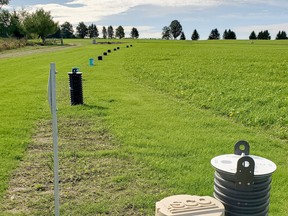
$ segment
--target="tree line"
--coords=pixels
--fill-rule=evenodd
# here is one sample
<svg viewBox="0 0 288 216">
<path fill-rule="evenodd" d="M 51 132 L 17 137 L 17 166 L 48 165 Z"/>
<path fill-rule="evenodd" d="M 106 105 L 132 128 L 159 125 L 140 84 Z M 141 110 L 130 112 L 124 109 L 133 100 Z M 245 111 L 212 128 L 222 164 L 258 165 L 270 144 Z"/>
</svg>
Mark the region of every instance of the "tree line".
<svg viewBox="0 0 288 216">
<path fill-rule="evenodd" d="M 98 29 L 96 25 L 92 24 L 88 26 L 83 22 L 81 22 L 77 25 L 76 30 L 76 36 L 82 38 L 88 37 L 91 38 L 97 38 L 99 37 L 99 33 Z M 121 25 L 116 28 L 114 32 L 114 28 L 111 25 L 106 28 L 104 25 L 102 28 L 102 35 L 104 39 L 108 38 L 112 39 L 113 38 L 118 38 L 120 39 L 125 38 L 125 33 L 124 29 Z M 139 33 L 137 29 L 138 28 L 133 27 L 130 34 L 131 38 L 137 39 L 139 37 Z M 73 28 L 72 26 L 69 22 L 65 22 L 61 27 L 62 31 L 65 29 L 69 29 L 71 33 L 72 30 L 73 32 Z"/>
<path fill-rule="evenodd" d="M 76 32 L 74 33 L 73 25 L 67 21 L 61 25 L 57 27 L 57 31 L 53 34 L 48 36 L 48 37 L 57 38 L 61 37 L 64 38 L 98 38 L 100 35 L 98 28 L 95 24 L 91 24 L 88 26 L 83 22 L 79 22 L 79 23 L 76 27 Z M 125 38 L 125 33 L 124 29 L 121 25 L 116 28 L 114 32 L 114 28 L 111 25 L 106 28 L 104 25 L 102 28 L 102 37 L 105 39 L 110 38 L 110 39 L 114 38 L 118 38 L 120 39 Z M 130 34 L 131 38 L 136 39 L 139 37 L 139 33 L 137 29 L 138 28 L 133 27 Z"/>
<path fill-rule="evenodd" d="M 54 21 L 49 11 L 45 11 L 44 9 L 39 9 L 32 13 L 30 13 L 23 9 L 19 11 L 15 11 L 10 12 L 7 10 L 3 10 L 1 6 L 9 4 L 9 0 L 0 0 L 0 37 L 4 38 L 8 38 L 12 37 L 20 39 L 21 38 L 27 38 L 27 39 L 36 37 L 41 38 L 43 45 L 45 42 L 46 38 L 87 38 L 85 37 L 94 38 L 99 38 L 99 32 L 97 27 L 95 24 L 91 24 L 88 26 L 83 22 L 81 22 L 77 25 L 75 35 L 74 32 L 73 25 L 67 21 L 60 25 L 59 23 Z M 114 32 L 114 28 L 110 25 L 107 29 L 103 25 L 102 32 L 103 38 L 118 38 L 120 39 L 125 37 L 124 29 L 121 25 L 117 27 Z M 137 29 L 133 27 L 130 34 L 131 37 L 136 39 L 139 37 L 139 33 Z"/>
<path fill-rule="evenodd" d="M 162 39 L 167 39 L 165 40 L 173 39 L 177 39 L 180 35 L 180 40 L 186 40 L 186 37 L 184 32 L 182 26 L 178 20 L 173 20 L 170 24 L 169 26 L 164 26 L 162 29 Z M 249 37 L 250 40 L 271 40 L 270 32 L 267 30 L 264 31 L 260 31 L 257 35 L 254 30 L 251 33 Z M 224 34 L 223 32 L 222 38 L 225 39 L 236 40 L 237 38 L 236 33 L 230 29 L 225 29 Z M 221 37 L 220 33 L 217 28 L 211 30 L 211 32 L 208 37 L 208 40 L 217 40 L 221 39 Z M 284 40 L 288 39 L 287 35 L 285 31 L 279 31 L 275 39 L 278 40 Z M 200 36 L 196 29 L 194 29 L 191 36 L 191 40 L 199 40 Z"/>
<path fill-rule="evenodd" d="M 76 28 L 76 32 L 74 33 L 73 25 L 67 21 L 60 26 L 58 22 L 54 22 L 50 12 L 44 11 L 44 9 L 39 9 L 32 13 L 27 12 L 23 9 L 19 11 L 15 11 L 10 12 L 2 9 L 2 6 L 9 4 L 9 0 L 0 0 L 0 37 L 33 38 L 37 37 L 42 39 L 42 42 L 45 43 L 45 39 L 50 37 L 57 38 L 87 38 L 85 37 L 94 38 L 99 38 L 99 30 L 95 24 L 91 24 L 88 26 L 83 22 L 79 22 Z M 173 20 L 169 26 L 164 26 L 162 29 L 162 39 L 177 39 L 180 35 L 180 40 L 187 40 L 181 24 L 178 20 Z M 124 28 L 120 25 L 114 30 L 111 25 L 106 28 L 104 25 L 102 28 L 102 34 L 104 39 L 109 38 L 118 38 L 120 39 L 125 37 L 125 33 Z M 271 38 L 269 31 L 265 30 L 266 31 L 261 31 L 257 34 L 253 30 L 248 38 L 251 40 L 270 40 Z M 235 40 L 237 39 L 236 33 L 230 29 L 225 30 L 221 38 Z M 221 37 L 217 28 L 211 30 L 211 32 L 208 37 L 208 40 L 219 40 Z M 275 39 L 278 40 L 288 39 L 287 35 L 285 31 L 279 31 Z M 139 36 L 138 29 L 133 27 L 130 33 L 130 38 L 138 38 Z M 197 30 L 195 28 L 190 38 L 193 40 L 199 40 L 200 36 Z"/>
</svg>

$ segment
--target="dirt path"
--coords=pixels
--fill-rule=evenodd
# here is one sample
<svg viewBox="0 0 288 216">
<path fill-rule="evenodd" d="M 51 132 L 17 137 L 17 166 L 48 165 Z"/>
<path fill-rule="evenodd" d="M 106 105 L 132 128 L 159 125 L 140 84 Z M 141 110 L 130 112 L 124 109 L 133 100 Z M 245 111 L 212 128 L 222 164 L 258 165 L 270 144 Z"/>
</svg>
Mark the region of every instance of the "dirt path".
<svg viewBox="0 0 288 216">
<path fill-rule="evenodd" d="M 68 49 L 77 47 L 78 46 L 82 46 L 79 44 L 68 44 L 70 45 L 58 46 L 52 46 L 54 47 L 48 46 L 49 47 L 41 46 L 29 47 L 21 48 L 13 50 L 3 51 L 5 52 L 0 52 L 0 59 L 7 58 L 11 58 L 30 55 L 38 53 L 52 52 L 59 51 L 64 49 Z"/>
<path fill-rule="evenodd" d="M 91 130 L 96 124 L 100 125 L 102 121 L 96 123 L 83 118 L 75 119 L 62 118 L 59 122 L 59 154 L 60 168 L 59 172 L 60 182 L 60 196 L 62 215 L 87 215 L 85 216 L 118 215 L 120 216 L 129 215 L 139 216 L 148 215 L 140 211 L 134 206 L 132 197 L 138 195 L 143 196 L 147 193 L 156 193 L 155 185 L 149 185 L 142 174 L 147 168 L 133 162 L 127 158 L 118 157 L 119 145 L 114 142 L 112 137 L 106 129 Z M 9 187 L 0 204 L 0 215 L 13 215 L 46 216 L 53 215 L 54 206 L 53 193 L 54 195 L 53 182 L 53 166 L 51 121 L 41 121 L 38 124 L 36 133 L 17 169 L 13 172 L 9 183 Z"/>
</svg>

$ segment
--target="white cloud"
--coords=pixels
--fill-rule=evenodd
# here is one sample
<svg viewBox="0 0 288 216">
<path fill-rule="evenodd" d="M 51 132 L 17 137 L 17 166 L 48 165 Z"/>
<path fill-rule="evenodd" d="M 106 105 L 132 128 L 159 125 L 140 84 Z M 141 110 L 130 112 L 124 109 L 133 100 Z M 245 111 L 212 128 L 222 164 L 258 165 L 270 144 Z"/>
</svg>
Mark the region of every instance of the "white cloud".
<svg viewBox="0 0 288 216">
<path fill-rule="evenodd" d="M 73 0 L 64 5 L 56 4 L 39 4 L 28 7 L 32 12 L 39 8 L 43 8 L 48 11 L 50 11 L 55 20 L 61 23 L 68 21 L 73 24 L 77 24 L 81 21 L 86 22 L 96 22 L 100 20 L 103 16 L 109 16 L 125 12 L 131 8 L 139 5 L 143 5 L 147 4 L 161 6 L 186 6 L 190 5 L 197 6 L 212 6 L 220 4 L 222 2 L 226 2 L 223 0 L 137 0 L 100 0 L 96 1 L 92 0 Z"/>
<path fill-rule="evenodd" d="M 40 4 L 34 5 L 29 8 L 33 11 L 39 8 L 43 8 L 46 10 L 50 11 L 55 20 L 61 23 L 68 21 L 73 24 L 77 24 L 81 21 L 86 22 L 96 22 L 100 20 L 103 16 L 109 16 L 117 14 L 122 13 L 129 10 L 130 8 L 141 5 L 174 6 L 172 7 L 189 6 L 194 6 L 195 8 L 199 8 L 215 6 L 223 4 L 230 5 L 240 4 L 244 3 L 249 4 L 249 1 L 245 0 L 229 0 L 231 1 L 223 0 L 96 0 L 72 0 L 64 5 L 56 4 Z M 267 4 L 275 4 L 275 0 L 266 1 L 260 0 L 254 0 L 253 4 L 261 2 Z"/>
<path fill-rule="evenodd" d="M 165 25 L 165 20 L 167 17 L 167 25 L 173 18 L 180 19 L 181 23 L 188 27 L 193 24 L 193 28 L 210 28 L 210 23 L 217 25 L 217 20 L 224 25 L 230 25 L 238 35 L 244 35 L 240 38 L 247 38 L 253 30 L 258 31 L 268 29 L 273 35 L 280 30 L 288 30 L 286 24 L 265 25 L 261 26 L 254 25 L 254 26 L 245 25 L 250 20 L 254 20 L 249 23 L 263 23 L 266 21 L 278 23 L 280 19 L 286 20 L 285 8 L 288 8 L 288 1 L 286 0 L 221 0 L 96 0 L 70 0 L 70 2 L 63 4 L 55 4 L 57 3 L 30 5 L 31 12 L 39 8 L 43 8 L 47 11 L 51 11 L 53 18 L 61 24 L 67 21 L 73 24 L 74 28 L 81 21 L 87 24 L 91 23 L 95 23 L 99 26 L 104 25 L 110 25 L 109 20 L 113 20 L 110 24 L 115 24 L 115 19 L 121 18 L 119 22 L 126 30 L 125 25 L 139 25 L 135 26 L 139 31 L 141 37 L 161 37 L 161 26 Z M 224 12 L 220 10 L 222 5 L 229 6 L 234 10 Z M 209 12 L 213 13 L 217 13 L 211 21 L 207 19 Z M 129 9 L 142 5 L 145 11 L 141 11 L 139 8 L 129 11 Z M 149 10 L 148 5 L 155 5 L 158 10 Z M 135 19 L 135 11 L 142 12 Z M 251 10 L 247 10 L 246 16 L 243 10 L 250 7 L 251 4 Z M 261 6 L 262 10 L 257 10 L 257 6 Z M 128 16 L 129 14 L 133 14 L 133 18 Z M 187 9 L 182 14 L 183 8 Z M 214 10 L 215 6 L 221 6 Z M 104 23 L 104 20 L 108 20 L 108 23 Z M 242 5 L 241 8 L 236 6 Z M 240 24 L 242 26 L 237 28 Z M 114 16 L 120 14 L 120 16 Z M 236 21 L 234 25 L 233 21 Z"/>
<path fill-rule="evenodd" d="M 51 11 L 51 15 L 52 15 L 55 21 L 59 21 L 61 23 L 65 23 L 63 22 L 68 21 L 72 23 L 72 24 L 76 24 L 80 22 L 80 21 L 87 22 L 95 22 L 101 19 L 102 16 L 106 15 L 104 9 L 100 11 L 96 9 L 90 8 L 86 6 L 80 7 L 70 7 L 65 5 L 53 4 L 41 5 L 43 4 L 39 4 L 27 8 L 34 12 L 36 9 L 43 8 L 47 11 Z M 106 14 L 109 15 L 111 14 Z"/>
<path fill-rule="evenodd" d="M 12 10 L 12 7 L 8 5 L 5 5 L 1 8 L 4 10 Z"/>
<path fill-rule="evenodd" d="M 99 0 L 96 2 L 92 0 L 74 0 L 71 2 L 66 4 L 74 5 L 72 4 L 82 4 L 88 6 L 99 7 L 103 6 L 106 8 L 108 7 L 112 9 L 115 8 L 128 8 L 133 7 L 139 5 L 143 5 L 147 4 L 165 6 L 180 6 L 193 5 L 197 5 L 204 6 L 202 5 L 208 6 L 212 5 L 219 4 L 219 2 L 225 2 L 225 0 Z"/>
<path fill-rule="evenodd" d="M 137 28 L 137 29 L 139 33 L 140 38 L 160 38 L 161 36 L 161 31 L 158 30 L 160 29 L 155 29 L 155 27 L 151 26 L 123 26 L 123 29 L 124 27 L 126 37 L 130 37 L 130 34 L 133 27 Z M 117 28 L 116 26 L 115 28 Z"/>
</svg>

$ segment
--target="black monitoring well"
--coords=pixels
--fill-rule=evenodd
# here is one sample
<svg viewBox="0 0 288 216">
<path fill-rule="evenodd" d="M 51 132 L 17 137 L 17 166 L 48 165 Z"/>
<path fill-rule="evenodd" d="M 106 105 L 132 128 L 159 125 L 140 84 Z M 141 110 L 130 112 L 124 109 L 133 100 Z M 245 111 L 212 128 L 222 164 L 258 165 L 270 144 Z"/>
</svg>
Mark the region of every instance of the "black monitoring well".
<svg viewBox="0 0 288 216">
<path fill-rule="evenodd" d="M 74 105 L 83 104 L 83 98 L 82 81 L 82 74 L 80 71 L 79 73 L 77 69 L 73 69 L 71 70 L 73 71 L 68 73 L 69 77 L 70 96 L 71 105 Z"/>
</svg>

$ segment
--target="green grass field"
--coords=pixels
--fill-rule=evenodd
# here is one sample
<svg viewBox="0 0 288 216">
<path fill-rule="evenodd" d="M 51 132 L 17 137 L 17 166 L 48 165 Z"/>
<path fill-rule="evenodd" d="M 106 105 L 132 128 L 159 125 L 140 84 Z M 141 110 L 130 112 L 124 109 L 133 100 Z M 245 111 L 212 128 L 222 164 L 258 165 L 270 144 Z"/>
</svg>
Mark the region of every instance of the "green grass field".
<svg viewBox="0 0 288 216">
<path fill-rule="evenodd" d="M 121 44 L 104 44 L 92 45 L 90 40 L 72 40 L 71 43 L 80 43 L 81 46 L 70 47 L 52 52 L 34 53 L 0 58 L 3 70 L 0 74 L 2 95 L 0 102 L 1 107 L 0 136 L 0 192 L 1 196 L 0 215 L 51 215 L 53 211 L 52 140 L 50 116 L 47 98 L 47 83 L 50 62 L 55 62 L 57 70 L 57 81 L 60 158 L 60 189 L 61 215 L 154 215 L 155 202 L 173 194 L 182 194 L 213 195 L 213 169 L 209 162 L 215 156 L 233 153 L 234 143 L 240 140 L 247 140 L 250 144 L 252 154 L 267 158 L 277 163 L 277 170 L 273 175 L 271 197 L 270 216 L 286 215 L 288 211 L 287 198 L 288 180 L 287 156 L 288 152 L 287 79 L 288 66 L 286 57 L 288 52 L 288 41 L 204 41 L 123 40 Z M 83 74 L 84 106 L 70 106 L 69 97 L 68 77 L 67 73 L 73 67 L 79 67 Z M 121 49 L 113 52 L 92 67 L 87 64 L 90 57 L 96 58 L 104 52 L 117 46 Z M 133 47 L 125 48 L 132 43 Z"/>
</svg>

